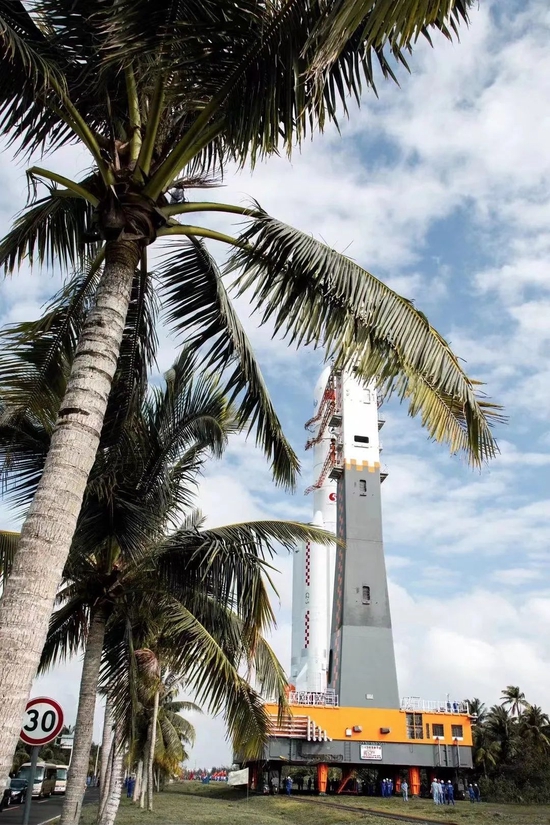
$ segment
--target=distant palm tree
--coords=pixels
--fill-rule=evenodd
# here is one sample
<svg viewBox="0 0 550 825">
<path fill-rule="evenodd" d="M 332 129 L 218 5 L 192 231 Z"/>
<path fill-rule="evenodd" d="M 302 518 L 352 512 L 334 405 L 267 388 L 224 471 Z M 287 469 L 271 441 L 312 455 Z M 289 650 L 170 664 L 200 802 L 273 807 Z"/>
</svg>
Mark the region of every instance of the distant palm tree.
<svg viewBox="0 0 550 825">
<path fill-rule="evenodd" d="M 547 750 L 550 746 L 550 718 L 539 706 L 533 705 L 528 705 L 520 715 L 518 720 L 519 734 L 523 741 L 528 741 L 536 748 L 542 750 Z"/>
<path fill-rule="evenodd" d="M 157 776 L 157 789 L 159 789 L 162 782 L 172 777 L 178 773 L 181 763 L 188 758 L 187 746 L 193 746 L 195 739 L 195 728 L 181 713 L 200 712 L 199 708 L 194 703 L 177 700 L 175 691 L 167 689 L 161 694 L 158 717 L 158 727 L 154 757 L 154 765 Z"/>
<path fill-rule="evenodd" d="M 292 343 L 322 345 L 340 366 L 354 364 L 363 380 L 377 376 L 383 389 L 409 401 L 410 414 L 419 414 L 430 435 L 480 463 L 496 453 L 490 425 L 496 411 L 479 393 L 444 339 L 431 326 L 423 314 L 350 259 L 267 214 L 261 207 L 187 200 L 189 189 L 210 186 L 229 161 L 242 165 L 291 147 L 346 112 L 350 99 L 360 100 L 362 85 L 373 87 L 378 66 L 383 77 L 395 77 L 389 57 L 401 62 L 420 36 L 439 30 L 449 37 L 466 18 L 473 0 L 322 0 L 293 0 L 289 3 L 143 0 L 0 0 L 0 53 L 2 61 L 0 137 L 15 143 L 27 155 L 77 143 L 87 151 L 91 167 L 76 180 L 36 165 L 28 171 L 30 184 L 44 183 L 46 193 L 22 212 L 0 246 L 0 263 L 11 273 L 24 260 L 87 273 L 78 300 L 91 305 L 51 438 L 52 444 L 36 496 L 25 522 L 14 569 L 0 605 L 0 777 L 6 776 L 47 631 L 50 612 L 68 555 L 100 438 L 137 270 L 142 287 L 152 289 L 146 249 L 162 236 L 173 243 L 154 283 L 164 296 L 169 320 L 177 331 L 190 333 L 211 367 L 226 366 L 229 391 L 242 396 L 241 423 L 253 426 L 279 484 L 294 486 L 298 460 L 283 434 L 250 345 L 226 288 L 228 276 L 238 294 L 246 294 L 261 323 L 269 322 Z M 236 237 L 213 229 L 204 218 L 213 214 L 233 214 L 248 221 Z M 222 274 L 204 243 L 206 238 L 231 251 Z M 27 653 L 13 660 L 13 649 Z"/>
<path fill-rule="evenodd" d="M 487 776 L 489 771 L 498 765 L 501 755 L 501 747 L 500 742 L 493 738 L 490 732 L 482 726 L 476 725 L 473 730 L 474 754 L 474 764 L 478 767 L 482 769 L 484 776 Z"/>
<path fill-rule="evenodd" d="M 474 698 L 468 701 L 468 706 L 470 714 L 476 717 L 476 725 L 482 725 L 485 719 L 487 713 L 485 704 L 478 698 Z"/>
<path fill-rule="evenodd" d="M 526 700 L 524 692 L 517 686 L 509 685 L 502 692 L 501 699 L 503 706 L 508 707 L 513 715 L 517 717 L 523 709 L 529 706 L 529 704 Z"/>
<path fill-rule="evenodd" d="M 500 752 L 500 761 L 505 764 L 509 757 L 513 754 L 516 743 L 517 729 L 517 717 L 513 716 L 503 705 L 494 705 L 488 710 L 485 720 L 484 727 L 491 740 L 495 741 L 499 744 Z"/>
<path fill-rule="evenodd" d="M 158 646 L 156 651 L 145 649 L 135 651 L 135 665 L 131 672 L 132 688 L 128 696 L 126 711 L 128 726 L 131 732 L 129 737 L 131 760 L 138 763 L 139 787 L 135 787 L 135 797 L 139 798 L 141 808 L 147 798 L 147 809 L 153 811 L 153 794 L 155 783 L 158 789 L 161 770 L 165 776 L 173 775 L 181 762 L 187 756 L 184 745 L 193 743 L 195 736 L 194 727 L 178 713 L 182 711 L 201 711 L 197 704 L 175 700 L 184 680 L 162 668 Z M 163 653 L 172 654 L 164 645 Z"/>
</svg>

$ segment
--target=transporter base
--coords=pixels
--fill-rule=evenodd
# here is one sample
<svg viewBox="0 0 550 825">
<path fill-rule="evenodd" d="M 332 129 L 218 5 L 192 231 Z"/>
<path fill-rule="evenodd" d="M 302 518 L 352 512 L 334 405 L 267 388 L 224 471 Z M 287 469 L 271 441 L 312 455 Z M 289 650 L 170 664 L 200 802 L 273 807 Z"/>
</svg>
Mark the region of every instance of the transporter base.
<svg viewBox="0 0 550 825">
<path fill-rule="evenodd" d="M 399 709 L 354 707 L 339 707 L 334 694 L 291 694 L 288 713 L 280 719 L 276 705 L 265 705 L 271 717 L 271 735 L 265 748 L 262 760 L 249 764 L 251 789 L 260 791 L 278 780 L 284 767 L 309 767 L 308 775 L 312 777 L 311 790 L 323 794 L 329 790 L 335 793 L 357 792 L 358 785 L 363 793 L 376 794 L 382 778 L 391 778 L 397 791 L 405 778 L 408 782 L 410 795 L 418 796 L 428 787 L 434 776 L 461 786 L 468 771 L 472 769 L 472 722 L 476 720 L 469 712 L 467 702 L 429 702 L 413 698 L 404 699 Z"/>
</svg>

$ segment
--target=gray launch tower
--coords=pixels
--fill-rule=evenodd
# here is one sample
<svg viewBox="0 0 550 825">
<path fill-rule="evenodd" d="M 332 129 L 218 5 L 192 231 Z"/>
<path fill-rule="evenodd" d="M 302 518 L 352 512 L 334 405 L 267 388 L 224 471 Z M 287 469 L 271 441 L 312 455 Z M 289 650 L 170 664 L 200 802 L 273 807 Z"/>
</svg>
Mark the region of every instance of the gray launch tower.
<svg viewBox="0 0 550 825">
<path fill-rule="evenodd" d="M 381 476 L 379 453 L 379 426 L 377 396 L 374 387 L 366 388 L 349 373 L 335 375 L 336 407 L 341 410 L 341 417 L 334 418 L 335 460 L 330 475 L 337 480 L 337 536 L 346 546 L 337 546 L 328 677 L 328 686 L 338 695 L 340 706 L 357 707 L 400 708 L 382 534 L 381 482 L 385 476 Z"/>
</svg>

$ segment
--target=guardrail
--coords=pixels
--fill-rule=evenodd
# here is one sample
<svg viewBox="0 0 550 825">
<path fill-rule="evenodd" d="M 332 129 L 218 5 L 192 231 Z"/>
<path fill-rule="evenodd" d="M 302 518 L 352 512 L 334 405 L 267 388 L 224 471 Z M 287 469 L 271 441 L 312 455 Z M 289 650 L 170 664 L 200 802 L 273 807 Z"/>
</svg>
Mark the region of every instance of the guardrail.
<svg viewBox="0 0 550 825">
<path fill-rule="evenodd" d="M 338 697 L 335 691 L 316 692 L 306 691 L 294 691 L 289 694 L 289 703 L 297 705 L 308 706 L 338 707 Z"/>
<path fill-rule="evenodd" d="M 404 697 L 401 702 L 401 710 L 405 711 L 450 714 L 470 715 L 468 702 L 464 700 L 457 701 L 449 699 L 443 700 L 426 700 L 419 697 Z"/>
</svg>

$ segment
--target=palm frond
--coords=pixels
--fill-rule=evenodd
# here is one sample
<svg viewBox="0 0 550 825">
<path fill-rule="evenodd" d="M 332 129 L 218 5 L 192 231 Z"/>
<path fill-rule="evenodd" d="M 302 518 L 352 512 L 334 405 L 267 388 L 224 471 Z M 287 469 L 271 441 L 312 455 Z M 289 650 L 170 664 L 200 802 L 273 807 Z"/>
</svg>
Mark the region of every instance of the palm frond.
<svg viewBox="0 0 550 825">
<path fill-rule="evenodd" d="M 159 718 L 158 723 L 158 730 L 155 751 L 155 760 L 161 752 L 167 751 L 173 754 L 181 754 L 183 748 L 182 739 L 174 725 L 166 718 Z"/>
<path fill-rule="evenodd" d="M 172 700 L 164 705 L 164 712 L 169 713 L 179 714 L 183 712 L 187 713 L 191 712 L 195 713 L 202 714 L 202 708 L 194 702 L 181 700 Z"/>
<path fill-rule="evenodd" d="M 42 653 L 39 668 L 39 673 L 44 673 L 55 665 L 72 657 L 82 650 L 87 638 L 88 633 L 90 612 L 85 596 L 82 592 L 73 593 L 69 586 L 65 597 L 63 604 L 54 611 L 51 617 L 47 637 Z"/>
<path fill-rule="evenodd" d="M 79 336 L 85 313 L 88 309 L 100 276 L 101 257 L 75 275 L 63 289 L 52 300 L 44 315 L 37 321 L 20 323 L 4 329 L 0 334 L 2 345 L 0 360 L 0 396 L 5 405 L 29 412 L 46 426 L 57 412 L 57 407 L 63 395 L 66 380 Z"/>
<path fill-rule="evenodd" d="M 216 457 L 220 457 L 226 445 L 228 436 L 239 429 L 233 412 L 217 377 L 211 373 L 199 370 L 196 356 L 192 347 L 187 344 L 165 376 L 165 390 L 153 389 L 143 408 L 143 415 L 151 459 L 144 467 L 142 484 L 144 493 L 155 484 L 159 472 L 185 455 L 191 455 L 188 450 L 195 449 L 199 458 L 200 454 L 208 452 Z M 189 468 L 196 473 L 199 466 L 195 464 Z"/>
<path fill-rule="evenodd" d="M 250 292 L 253 307 L 262 313 L 261 323 L 271 322 L 275 330 L 293 344 L 323 346 L 337 368 L 354 368 L 365 381 L 376 378 L 385 397 L 396 391 L 400 399 L 409 399 L 409 414 L 420 414 L 431 437 L 448 443 L 452 452 L 465 451 L 472 463 L 478 464 L 493 457 L 498 450 L 491 430 L 492 424 L 503 420 L 499 407 L 480 397 L 477 391 L 479 384 L 468 377 L 448 344 L 419 310 L 349 258 L 302 232 L 276 220 L 265 213 L 258 213 L 240 239 L 242 244 L 230 260 L 229 271 L 240 270 L 239 293 Z"/>
<path fill-rule="evenodd" d="M 21 323 L 4 329 L 0 334 L 0 414 L 0 481 L 15 504 L 26 505 L 34 493 L 42 471 L 57 413 L 64 394 L 67 379 L 84 317 L 99 277 L 98 267 L 93 263 L 89 269 L 75 277 L 56 297 L 42 318 L 37 321 Z"/>
<path fill-rule="evenodd" d="M 160 581 L 172 594 L 177 595 L 196 613 L 210 609 L 210 597 L 221 606 L 230 606 L 243 621 L 250 638 L 270 627 L 274 621 L 267 585 L 277 592 L 270 576 L 272 568 L 267 562 L 281 546 L 288 550 L 295 547 L 298 542 L 309 540 L 328 545 L 334 541 L 333 535 L 321 529 L 293 522 L 277 521 L 258 521 L 198 531 L 178 530 L 159 543 L 155 550 L 155 568 Z"/>
<path fill-rule="evenodd" d="M 23 2 L 19 0 L 0 0 L 0 45 L 3 60 L 23 67 L 36 86 L 44 85 L 51 78 L 62 84 L 63 75 L 58 66 L 46 57 L 43 53 L 46 40 L 44 33 L 36 26 Z"/>
<path fill-rule="evenodd" d="M 183 606 L 174 601 L 171 615 L 166 624 L 166 632 L 174 638 L 180 637 L 184 643 L 181 648 L 178 664 L 181 671 L 186 673 L 186 686 L 196 694 L 198 702 L 211 713 L 222 712 L 227 724 L 229 733 L 234 743 L 243 743 L 248 755 L 258 756 L 267 738 L 269 727 L 269 719 L 260 696 L 241 675 L 222 650 L 212 634 Z"/>
<path fill-rule="evenodd" d="M 63 96 L 67 94 L 67 74 L 71 74 L 71 62 L 68 53 L 60 48 L 52 29 L 43 18 L 39 21 L 35 15 L 36 9 L 20 0 L 0 0 L 0 58 L 3 70 L 0 76 L 0 132 L 9 137 L 10 143 L 20 141 L 22 149 L 30 154 L 35 150 L 48 145 L 61 145 L 74 139 L 75 135 L 59 111 Z"/>
<path fill-rule="evenodd" d="M 277 482 L 291 488 L 295 485 L 299 462 L 283 432 L 249 341 L 230 301 L 217 265 L 203 243 L 194 238 L 187 242 L 179 242 L 175 251 L 167 255 L 159 270 L 169 321 L 177 331 L 185 335 L 188 346 L 204 351 L 204 367 L 211 370 L 226 372 L 225 391 L 230 394 L 230 403 L 238 399 L 238 416 L 240 424 L 256 431 L 256 439 L 270 461 L 274 477 Z"/>
<path fill-rule="evenodd" d="M 404 50 L 409 50 L 422 33 L 430 41 L 430 29 L 437 29 L 450 39 L 453 34 L 458 35 L 459 26 L 468 22 L 469 9 L 473 7 L 475 0 L 402 0 L 396 3 L 389 3 L 384 0 L 354 0 L 350 2 L 339 0 L 327 6 L 325 14 L 321 16 L 313 30 L 306 48 L 314 54 L 308 70 L 319 77 L 326 73 L 342 55 L 349 40 L 358 34 L 360 43 L 365 51 L 372 49 L 381 50 L 387 46 L 398 59 Z"/>
<path fill-rule="evenodd" d="M 68 197 L 55 188 L 51 188 L 49 195 L 40 199 L 24 210 L 16 219 L 12 228 L 0 243 L 0 267 L 10 274 L 25 261 L 32 266 L 37 259 L 38 264 L 52 267 L 61 265 L 64 270 L 82 269 L 91 255 L 92 259 L 99 249 L 84 246 L 86 230 L 90 227 L 93 209 L 90 204 L 82 198 Z M 95 176 L 90 176 L 81 182 L 83 186 L 88 186 L 95 181 Z"/>
</svg>

